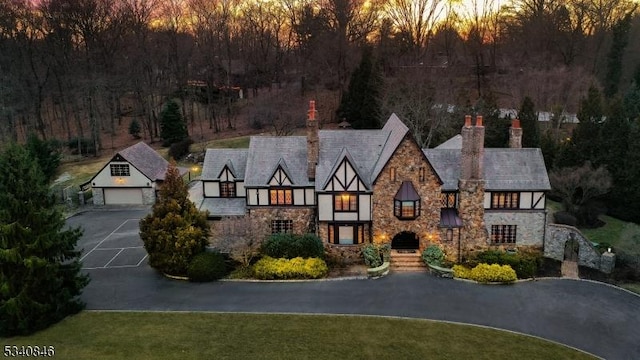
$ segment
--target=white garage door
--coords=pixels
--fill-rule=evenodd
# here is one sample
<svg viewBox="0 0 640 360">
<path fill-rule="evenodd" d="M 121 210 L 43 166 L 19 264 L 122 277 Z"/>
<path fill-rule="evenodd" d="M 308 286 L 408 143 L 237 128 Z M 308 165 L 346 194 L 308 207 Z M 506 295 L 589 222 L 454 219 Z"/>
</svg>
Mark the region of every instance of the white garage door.
<svg viewBox="0 0 640 360">
<path fill-rule="evenodd" d="M 143 204 L 142 190 L 138 188 L 128 189 L 115 189 L 104 189 L 104 197 L 105 205 L 132 204 Z"/>
</svg>

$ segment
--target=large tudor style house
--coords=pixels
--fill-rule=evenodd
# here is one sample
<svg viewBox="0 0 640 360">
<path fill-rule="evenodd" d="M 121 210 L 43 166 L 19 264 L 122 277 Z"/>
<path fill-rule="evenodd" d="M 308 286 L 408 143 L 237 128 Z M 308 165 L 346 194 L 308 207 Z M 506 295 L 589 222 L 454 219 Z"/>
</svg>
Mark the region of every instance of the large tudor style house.
<svg viewBox="0 0 640 360">
<path fill-rule="evenodd" d="M 423 249 L 430 244 L 440 244 L 452 260 L 458 260 L 478 250 L 525 248 L 542 249 L 546 224 L 545 197 L 550 185 L 540 149 L 521 149 L 522 130 L 517 120 L 513 122 L 510 132 L 510 149 L 484 149 L 484 127 L 480 115 L 472 125 L 471 116 L 467 116 L 460 134 L 435 149 L 421 149 L 405 125 L 396 115 L 392 115 L 381 130 L 319 130 L 314 101 L 308 110 L 307 136 L 271 137 L 264 136 L 252 137 L 248 149 L 207 149 L 202 175 L 203 199 L 199 208 L 209 211 L 211 217 L 243 216 L 254 217 L 267 222 L 273 232 L 317 233 L 330 252 L 342 254 L 359 252 L 359 243 L 389 243 L 395 249 Z"/>
</svg>

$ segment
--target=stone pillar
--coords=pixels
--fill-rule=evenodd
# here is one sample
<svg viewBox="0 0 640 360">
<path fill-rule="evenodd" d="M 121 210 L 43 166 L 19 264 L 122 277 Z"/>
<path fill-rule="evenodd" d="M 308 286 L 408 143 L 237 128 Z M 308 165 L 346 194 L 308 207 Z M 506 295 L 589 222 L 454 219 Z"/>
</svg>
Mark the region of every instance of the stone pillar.
<svg viewBox="0 0 640 360">
<path fill-rule="evenodd" d="M 520 120 L 518 119 L 514 119 L 513 121 L 512 119 L 512 124 L 509 130 L 509 147 L 512 148 L 522 148 L 522 142 L 523 130 L 520 125 Z"/>
<path fill-rule="evenodd" d="M 316 167 L 318 162 L 319 152 L 319 146 L 318 123 L 316 116 L 315 101 L 311 100 L 309 106 L 307 124 L 307 157 L 308 167 L 307 172 L 309 180 L 315 180 Z"/>
<path fill-rule="evenodd" d="M 85 204 L 84 192 L 82 190 L 78 192 L 79 205 L 82 206 L 86 205 Z"/>
<path fill-rule="evenodd" d="M 610 252 L 606 252 L 601 255 L 600 271 L 605 272 L 603 273 L 609 274 L 613 271 L 615 267 L 616 255 Z"/>
</svg>

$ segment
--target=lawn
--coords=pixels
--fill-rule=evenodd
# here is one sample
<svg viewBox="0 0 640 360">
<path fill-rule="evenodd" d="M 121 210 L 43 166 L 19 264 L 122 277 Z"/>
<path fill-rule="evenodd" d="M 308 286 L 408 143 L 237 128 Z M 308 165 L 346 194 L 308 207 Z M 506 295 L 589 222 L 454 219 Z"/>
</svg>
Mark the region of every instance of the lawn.
<svg viewBox="0 0 640 360">
<path fill-rule="evenodd" d="M 539 339 L 496 330 L 430 321 L 353 316 L 281 315 L 251 314 L 100 312 L 83 312 L 33 336 L 9 338 L 3 343 L 14 345 L 54 345 L 56 357 L 64 359 L 431 359 L 512 359 L 516 353 L 519 358 L 532 359 L 592 359 L 592 357 L 572 349 Z"/>
</svg>

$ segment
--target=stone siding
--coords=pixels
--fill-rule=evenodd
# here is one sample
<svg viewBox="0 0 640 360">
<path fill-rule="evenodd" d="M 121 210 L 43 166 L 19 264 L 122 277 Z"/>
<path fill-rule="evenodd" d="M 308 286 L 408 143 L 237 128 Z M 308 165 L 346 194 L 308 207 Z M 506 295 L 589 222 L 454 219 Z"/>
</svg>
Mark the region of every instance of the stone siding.
<svg viewBox="0 0 640 360">
<path fill-rule="evenodd" d="M 542 248 L 544 244 L 545 229 L 546 223 L 546 211 L 512 211 L 486 210 L 484 218 L 488 234 L 491 234 L 491 225 L 517 225 L 516 242 L 516 247 L 529 247 Z"/>
<path fill-rule="evenodd" d="M 488 233 L 485 224 L 484 200 L 485 184 L 483 180 L 461 180 L 459 182 L 459 202 L 458 206 L 460 219 L 461 217 L 463 224 L 461 236 L 461 249 L 463 258 L 473 258 L 476 251 L 482 251 L 487 249 L 489 245 Z"/>
<path fill-rule="evenodd" d="M 156 200 L 156 195 L 155 188 L 142 188 L 142 190 L 143 204 L 147 205 L 151 205 L 155 204 Z"/>
<path fill-rule="evenodd" d="M 93 204 L 96 205 L 104 205 L 104 197 L 103 188 L 93 188 Z"/>
<path fill-rule="evenodd" d="M 544 248 L 544 256 L 550 258 L 560 261 L 564 261 L 565 244 L 572 239 L 576 239 L 579 245 L 578 258 L 578 265 L 596 269 L 600 269 L 601 263 L 601 254 L 593 245 L 579 230 L 572 226 L 553 224 L 547 225 L 547 231 Z"/>
<path fill-rule="evenodd" d="M 409 231 L 417 234 L 420 240 L 420 249 L 424 249 L 429 242 L 439 242 L 440 232 L 438 227 L 440 219 L 440 199 L 441 187 L 436 174 L 425 158 L 421 150 L 412 138 L 407 134 L 383 169 L 373 186 L 372 207 L 372 222 L 373 242 L 378 243 L 390 243 L 394 236 L 403 231 Z M 414 220 L 400 220 L 394 216 L 394 197 L 403 181 L 411 181 L 421 198 L 421 215 Z M 396 180 L 392 181 L 390 174 L 390 168 L 395 168 Z M 420 167 L 424 168 L 424 182 L 420 181 Z"/>
<path fill-rule="evenodd" d="M 254 208 L 249 207 L 249 216 L 257 218 L 260 222 L 268 224 L 270 226 L 272 220 L 292 220 L 293 227 L 292 232 L 296 234 L 315 233 L 315 212 L 314 208 L 306 207 L 299 207 L 295 208 L 289 207 L 264 207 Z"/>
<path fill-rule="evenodd" d="M 327 258 L 325 259 L 330 263 L 331 263 L 343 266 L 345 265 L 360 264 L 364 264 L 364 259 L 361 253 L 361 249 L 366 244 L 350 245 L 343 245 L 329 244 L 325 242 L 325 250 Z"/>
</svg>

